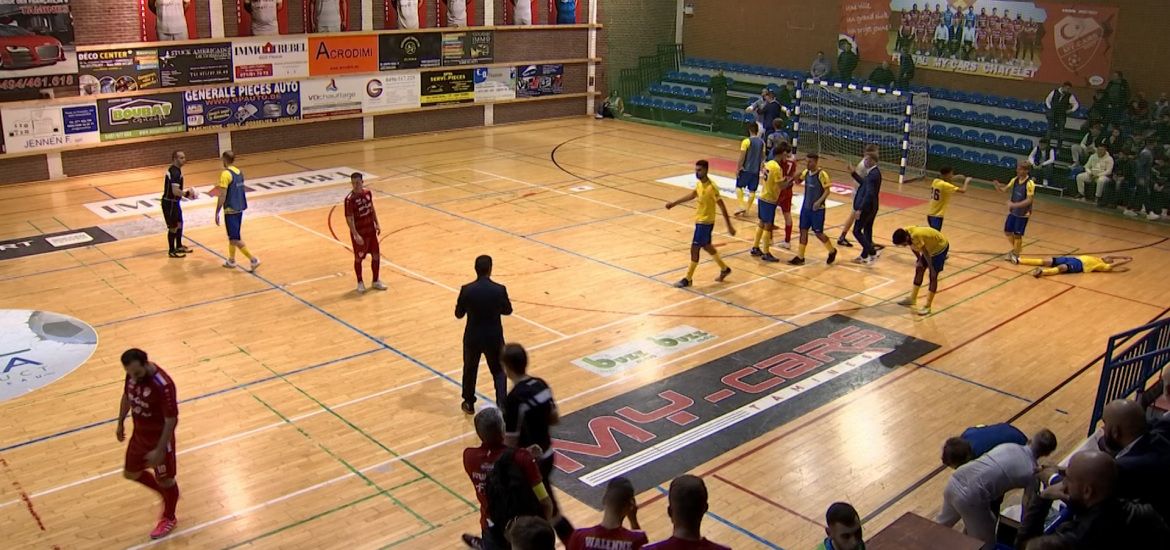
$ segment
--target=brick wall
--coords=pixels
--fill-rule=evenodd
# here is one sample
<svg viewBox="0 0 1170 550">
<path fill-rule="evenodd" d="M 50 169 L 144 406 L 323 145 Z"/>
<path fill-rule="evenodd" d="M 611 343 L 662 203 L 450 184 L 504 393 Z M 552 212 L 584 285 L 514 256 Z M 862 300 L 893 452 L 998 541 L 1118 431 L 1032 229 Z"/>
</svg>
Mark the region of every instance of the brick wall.
<svg viewBox="0 0 1170 550">
<path fill-rule="evenodd" d="M 73 176 L 167 164 L 174 150 L 183 150 L 189 160 L 209 159 L 218 157 L 218 141 L 216 135 L 196 135 L 158 141 L 152 141 L 81 150 L 62 152 L 63 168 L 66 174 Z M 43 161 L 44 157 L 34 157 Z"/>
<path fill-rule="evenodd" d="M 49 176 L 45 155 L 37 156 L 19 157 L 8 159 L 0 158 L 0 182 L 7 183 L 17 183 L 46 180 Z"/>
<path fill-rule="evenodd" d="M 501 124 L 560 117 L 579 116 L 583 115 L 585 110 L 582 98 L 570 98 L 569 99 L 541 101 L 528 104 L 523 103 L 503 104 L 494 106 L 494 119 L 496 123 Z"/>
<path fill-rule="evenodd" d="M 616 87 L 621 68 L 637 68 L 639 56 L 655 55 L 659 44 L 675 43 L 677 4 L 674 0 L 623 0 L 619 2 L 603 3 L 604 9 L 599 16 L 600 22 L 605 26 L 604 39 L 598 41 L 607 45 L 604 57 L 609 81 L 598 79 L 600 83 Z M 724 29 L 724 35 L 734 34 L 734 30 Z M 727 4 L 741 4 L 740 0 Z M 730 5 L 723 9 L 731 9 Z"/>
<path fill-rule="evenodd" d="M 377 116 L 374 119 L 374 137 L 387 137 L 483 126 L 484 117 L 482 106 L 469 107 Z"/>
<path fill-rule="evenodd" d="M 566 30 L 502 31 L 495 34 L 495 62 L 551 59 L 586 58 L 588 53 L 588 31 L 584 29 Z"/>
<path fill-rule="evenodd" d="M 139 18 L 136 0 L 72 0 L 71 7 L 74 23 L 76 44 L 87 45 L 108 43 L 135 42 L 139 40 Z"/>
<path fill-rule="evenodd" d="M 232 148 L 236 153 L 243 154 L 334 143 L 361 140 L 363 135 L 363 124 L 361 118 L 326 121 L 304 125 L 254 129 L 232 133 Z"/>
</svg>

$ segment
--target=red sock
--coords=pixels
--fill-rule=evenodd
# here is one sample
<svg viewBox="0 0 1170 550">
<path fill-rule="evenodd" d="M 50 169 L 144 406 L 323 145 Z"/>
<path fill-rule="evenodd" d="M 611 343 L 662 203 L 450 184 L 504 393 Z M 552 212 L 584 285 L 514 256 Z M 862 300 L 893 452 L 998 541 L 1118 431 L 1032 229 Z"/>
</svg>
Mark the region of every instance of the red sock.
<svg viewBox="0 0 1170 550">
<path fill-rule="evenodd" d="M 374 281 L 380 281 L 379 275 L 380 271 L 380 255 L 374 254 L 376 255 L 372 255 L 372 273 Z"/>
<path fill-rule="evenodd" d="M 138 478 L 132 480 L 143 485 L 152 490 L 161 494 L 163 490 L 152 473 L 148 471 L 143 471 Z"/>
<path fill-rule="evenodd" d="M 362 264 L 362 259 L 355 259 L 354 264 L 354 269 L 356 277 L 358 284 L 363 283 Z"/>
<path fill-rule="evenodd" d="M 164 501 L 164 506 L 163 517 L 172 520 L 176 519 L 175 513 L 180 494 L 177 483 L 170 487 L 161 489 L 161 493 Z"/>
<path fill-rule="evenodd" d="M 792 233 L 793 226 L 789 224 L 785 224 L 785 242 L 790 242 Z"/>
</svg>

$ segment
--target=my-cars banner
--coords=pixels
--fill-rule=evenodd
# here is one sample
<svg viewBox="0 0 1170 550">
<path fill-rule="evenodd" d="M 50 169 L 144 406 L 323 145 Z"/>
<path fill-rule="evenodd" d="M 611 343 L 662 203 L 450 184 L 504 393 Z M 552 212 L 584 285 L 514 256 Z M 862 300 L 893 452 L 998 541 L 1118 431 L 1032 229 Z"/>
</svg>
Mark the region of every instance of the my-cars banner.
<svg viewBox="0 0 1170 550">
<path fill-rule="evenodd" d="M 442 64 L 442 36 L 438 33 L 419 33 L 417 34 L 385 34 L 379 35 L 379 58 L 378 66 L 379 70 L 393 70 L 411 68 L 424 68 L 437 67 Z"/>
<path fill-rule="evenodd" d="M 302 110 L 302 118 L 307 119 L 335 115 L 354 114 L 362 112 L 362 99 L 364 94 L 361 88 L 366 84 L 367 77 L 333 77 L 335 78 L 311 79 L 303 82 L 301 86 Z"/>
<path fill-rule="evenodd" d="M 197 33 L 195 0 L 138 0 L 140 31 L 140 40 L 144 42 L 183 40 L 200 38 Z"/>
<path fill-rule="evenodd" d="M 308 64 L 307 41 L 304 37 L 291 38 L 271 37 L 270 39 L 258 38 L 234 39 L 232 60 L 234 68 L 234 77 L 237 82 L 250 80 L 306 77 L 309 73 Z"/>
<path fill-rule="evenodd" d="M 433 106 L 447 104 L 474 102 L 475 96 L 473 69 L 457 69 L 422 73 L 421 92 L 421 106 Z"/>
<path fill-rule="evenodd" d="M 182 87 L 194 85 L 232 82 L 232 45 L 228 43 L 205 44 L 176 46 L 161 46 L 158 51 L 160 82 L 162 87 Z"/>
<path fill-rule="evenodd" d="M 374 72 L 378 71 L 378 36 L 368 35 L 309 37 L 309 71 L 311 76 L 321 76 L 356 73 Z"/>
<path fill-rule="evenodd" d="M 158 50 L 153 48 L 135 49 L 88 51 L 78 53 L 80 95 L 89 95 L 113 93 L 159 88 L 158 59 Z"/>
<path fill-rule="evenodd" d="M 68 0 L 0 0 L 0 57 L 0 100 L 21 99 L 19 93 L 60 86 L 72 86 L 76 84 L 77 60 L 74 44 L 74 28 Z"/>
<path fill-rule="evenodd" d="M 501 67 L 497 68 L 474 68 L 474 78 L 475 98 L 476 102 L 506 99 L 515 99 L 517 84 L 517 70 L 513 67 Z"/>
<path fill-rule="evenodd" d="M 442 33 L 442 62 L 443 66 L 491 63 L 493 59 L 493 33 L 489 31 L 476 31 L 472 32 Z"/>
<path fill-rule="evenodd" d="M 373 113 L 390 110 L 419 108 L 421 104 L 420 99 L 420 74 L 415 71 L 403 71 L 377 76 L 364 78 L 364 95 L 362 99 L 362 111 L 366 113 Z"/>
<path fill-rule="evenodd" d="M 97 109 L 94 103 L 66 104 L 24 108 L 4 108 L 0 114 L 3 126 L 5 153 L 14 153 L 66 147 L 99 142 Z"/>
<path fill-rule="evenodd" d="M 841 44 L 855 44 L 860 58 L 875 62 L 898 59 L 902 50 L 910 51 L 918 68 L 1003 78 L 1057 83 L 1067 81 L 1083 86 L 1098 86 L 1108 79 L 1111 68 L 1112 41 L 1119 8 L 1093 4 L 1070 4 L 1041 0 L 980 0 L 976 3 L 959 0 L 943 0 L 935 4 L 924 3 L 921 10 L 915 0 L 844 0 L 840 17 Z"/>
<path fill-rule="evenodd" d="M 283 34 L 288 34 L 288 8 L 289 0 L 236 0 L 236 5 L 238 32 L 239 36 L 271 36 Z"/>
<path fill-rule="evenodd" d="M 188 91 L 183 94 L 187 129 L 207 127 L 251 126 L 298 119 L 301 109 L 299 87 L 297 82 L 242 85 Z"/>
<path fill-rule="evenodd" d="M 532 65 L 518 67 L 517 96 L 522 97 L 531 97 L 563 93 L 563 64 L 552 64 L 550 65 Z"/>
<path fill-rule="evenodd" d="M 101 141 L 109 141 L 171 133 L 184 132 L 183 101 L 183 93 L 170 93 L 142 96 L 130 98 L 108 99 L 99 100 L 98 106 L 100 137 Z"/>
</svg>

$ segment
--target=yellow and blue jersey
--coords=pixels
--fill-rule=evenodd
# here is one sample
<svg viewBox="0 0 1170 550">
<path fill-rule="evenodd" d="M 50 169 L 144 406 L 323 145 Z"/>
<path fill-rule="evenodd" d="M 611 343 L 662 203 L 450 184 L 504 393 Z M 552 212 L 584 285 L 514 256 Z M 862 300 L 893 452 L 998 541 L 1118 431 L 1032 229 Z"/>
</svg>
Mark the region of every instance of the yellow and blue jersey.
<svg viewBox="0 0 1170 550">
<path fill-rule="evenodd" d="M 779 163 L 774 160 L 769 160 L 764 164 L 767 175 L 764 183 L 763 190 L 759 196 L 759 199 L 768 203 L 775 204 L 779 197 L 781 184 L 783 183 L 784 177 L 783 171 Z"/>
<path fill-rule="evenodd" d="M 719 190 L 713 181 L 709 180 L 705 182 L 701 180 L 696 181 L 695 191 L 697 200 L 696 215 L 696 224 L 714 224 L 716 219 L 716 203 L 720 200 Z"/>
<path fill-rule="evenodd" d="M 1015 176 L 1009 182 L 1011 202 L 1021 202 L 1028 198 L 1034 197 L 1035 191 L 1035 180 L 1028 176 L 1023 182 L 1019 181 Z M 1032 211 L 1032 204 L 1022 207 L 1014 207 L 1009 210 L 1011 214 L 1018 217 L 1029 217 Z"/>
<path fill-rule="evenodd" d="M 799 179 L 804 182 L 805 187 L 803 205 L 804 208 L 811 209 L 822 196 L 828 193 L 831 185 L 830 177 L 826 171 L 821 168 L 812 173 L 806 168 L 800 174 Z"/>
<path fill-rule="evenodd" d="M 230 166 L 221 172 L 218 184 L 219 192 L 224 194 L 224 212 L 229 214 L 241 212 L 247 208 L 247 203 L 245 194 L 244 183 L 242 172 L 236 166 Z"/>
<path fill-rule="evenodd" d="M 954 192 L 960 188 L 943 179 L 936 179 L 932 182 L 931 189 L 931 196 L 929 206 L 928 215 L 935 217 L 943 217 L 947 209 L 951 197 Z"/>
<path fill-rule="evenodd" d="M 765 143 L 763 139 L 758 137 L 745 138 L 741 143 L 740 150 L 745 153 L 743 165 L 740 168 L 741 171 L 750 172 L 759 172 L 763 161 Z"/>
<path fill-rule="evenodd" d="M 948 249 L 949 243 L 942 233 L 932 228 L 916 226 L 909 226 L 904 229 L 909 233 L 911 240 L 911 248 L 918 253 L 930 256 L 935 256 L 942 253 Z"/>
</svg>

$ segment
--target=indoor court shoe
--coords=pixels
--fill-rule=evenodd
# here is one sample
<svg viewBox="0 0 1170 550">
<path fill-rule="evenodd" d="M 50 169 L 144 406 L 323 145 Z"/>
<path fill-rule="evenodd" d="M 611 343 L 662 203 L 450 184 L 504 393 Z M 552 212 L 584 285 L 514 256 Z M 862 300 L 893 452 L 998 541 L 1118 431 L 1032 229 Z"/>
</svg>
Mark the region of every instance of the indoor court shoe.
<svg viewBox="0 0 1170 550">
<path fill-rule="evenodd" d="M 372 288 L 376 290 L 387 290 L 387 286 L 380 281 L 374 281 L 372 285 Z"/>
<path fill-rule="evenodd" d="M 777 244 L 781 248 L 787 249 L 791 249 L 791 245 L 789 241 L 784 241 Z"/>
<path fill-rule="evenodd" d="M 175 528 L 178 520 L 163 518 L 158 523 L 154 529 L 150 532 L 150 538 L 154 540 L 160 539 L 170 534 Z"/>
<path fill-rule="evenodd" d="M 830 265 L 833 264 L 837 256 L 838 251 L 835 248 L 833 251 L 829 252 L 828 257 L 826 263 Z"/>
<path fill-rule="evenodd" d="M 181 246 L 176 250 L 185 254 L 190 254 L 194 252 L 194 249 L 191 248 L 186 246 Z"/>
<path fill-rule="evenodd" d="M 764 254 L 761 258 L 762 261 L 772 263 L 779 262 L 779 259 L 769 253 L 768 254 Z"/>
<path fill-rule="evenodd" d="M 461 405 L 461 409 L 465 414 L 469 415 L 473 415 L 475 413 L 474 404 L 464 401 Z"/>
<path fill-rule="evenodd" d="M 674 285 L 677 288 L 685 288 L 691 286 L 692 282 L 689 279 L 683 278 Z"/>
<path fill-rule="evenodd" d="M 870 259 L 866 257 L 857 257 L 852 260 L 852 263 L 860 265 L 867 265 L 872 263 Z"/>
<path fill-rule="evenodd" d="M 725 279 L 732 271 L 730 267 L 728 267 L 721 270 L 719 275 L 716 279 L 717 282 L 723 282 Z"/>
<path fill-rule="evenodd" d="M 464 544 L 469 548 L 477 550 L 481 550 L 484 548 L 483 539 L 479 537 L 469 534 L 463 534 L 461 537 Z M 597 118 L 601 118 L 600 116 Z"/>
<path fill-rule="evenodd" d="M 366 288 L 363 282 L 359 282 L 357 285 L 356 290 L 359 294 L 362 294 L 366 292 Z"/>
<path fill-rule="evenodd" d="M 758 257 L 763 255 L 763 253 L 761 249 L 757 247 L 753 247 L 750 251 L 750 255 Z"/>
<path fill-rule="evenodd" d="M 914 313 L 920 316 L 925 316 L 930 315 L 931 311 L 930 307 L 923 307 L 913 308 Z"/>
<path fill-rule="evenodd" d="M 182 252 L 177 250 L 176 251 L 172 251 L 168 252 L 168 256 L 171 258 L 184 258 L 185 256 L 186 255 Z"/>
<path fill-rule="evenodd" d="M 898 305 L 903 306 L 915 307 L 915 302 L 913 301 L 908 297 L 897 302 Z"/>
<path fill-rule="evenodd" d="M 222 266 L 222 267 L 227 268 L 234 268 L 236 267 L 236 263 L 234 259 L 227 259 Z"/>
<path fill-rule="evenodd" d="M 1036 268 L 1031 271 L 1032 276 L 1036 278 L 1038 278 L 1042 277 L 1043 272 L 1042 268 Z"/>
<path fill-rule="evenodd" d="M 259 258 L 255 258 L 255 257 L 251 259 L 250 264 L 250 270 L 248 271 L 255 272 L 256 268 L 261 264 Z"/>
<path fill-rule="evenodd" d="M 1008 253 L 1008 256 L 1007 261 L 1011 262 L 1014 266 L 1019 264 L 1019 257 L 1014 255 L 1014 253 Z"/>
<path fill-rule="evenodd" d="M 848 247 L 853 247 L 853 245 L 850 241 L 843 237 L 840 237 L 836 242 L 838 245 Z"/>
<path fill-rule="evenodd" d="M 793 258 L 789 260 L 788 264 L 791 265 L 797 266 L 804 265 L 805 261 L 803 258 L 798 256 Z"/>
</svg>

